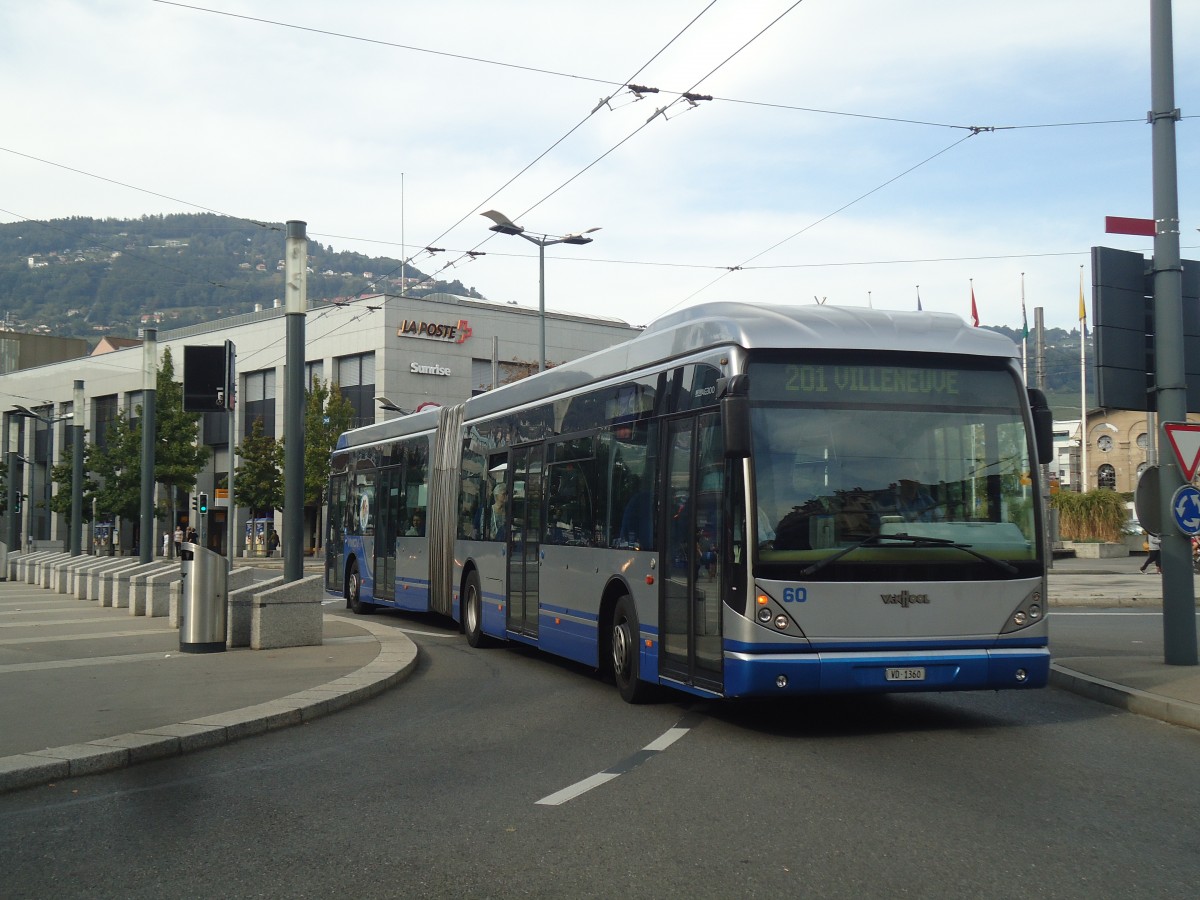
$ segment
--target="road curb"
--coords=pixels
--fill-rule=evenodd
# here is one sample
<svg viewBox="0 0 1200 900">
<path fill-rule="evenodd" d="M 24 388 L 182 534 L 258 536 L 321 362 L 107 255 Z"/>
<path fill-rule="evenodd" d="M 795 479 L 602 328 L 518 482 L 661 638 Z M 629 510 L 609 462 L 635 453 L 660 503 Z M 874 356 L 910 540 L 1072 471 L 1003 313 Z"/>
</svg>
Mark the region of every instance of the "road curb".
<svg viewBox="0 0 1200 900">
<path fill-rule="evenodd" d="M 1057 663 L 1051 663 L 1050 684 L 1065 689 L 1082 696 L 1137 714 L 1158 719 L 1168 723 L 1200 730 L 1200 704 L 1193 703 L 1150 693 L 1078 672 Z"/>
<path fill-rule="evenodd" d="M 373 660 L 361 668 L 328 683 L 276 699 L 235 710 L 88 742 L 0 757 L 0 794 L 72 777 L 95 774 L 147 761 L 214 747 L 271 730 L 301 724 L 371 698 L 403 681 L 415 667 L 418 654 L 416 645 L 399 630 L 360 619 L 353 623 L 369 632 L 379 642 L 379 651 Z M 326 614 L 325 620 L 337 619 Z"/>
</svg>

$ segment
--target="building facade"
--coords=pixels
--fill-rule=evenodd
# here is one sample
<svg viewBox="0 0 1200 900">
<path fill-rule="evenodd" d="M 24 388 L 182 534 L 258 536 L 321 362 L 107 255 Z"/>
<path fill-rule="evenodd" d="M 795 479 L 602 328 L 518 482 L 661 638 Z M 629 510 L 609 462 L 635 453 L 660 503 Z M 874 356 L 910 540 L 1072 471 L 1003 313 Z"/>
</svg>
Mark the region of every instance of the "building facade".
<svg viewBox="0 0 1200 900">
<path fill-rule="evenodd" d="M 536 309 L 436 293 L 419 299 L 382 295 L 336 303 L 312 302 L 304 318 L 306 390 L 318 381 L 335 383 L 355 409 L 355 425 L 368 424 L 431 404 L 446 405 L 536 371 L 542 317 Z M 23 546 L 68 546 L 68 529 L 64 517 L 50 513 L 51 473 L 81 416 L 74 403 L 74 382 L 83 381 L 82 421 L 89 442 L 103 441 L 109 425 L 121 414 L 136 420 L 143 399 L 144 348 L 140 345 L 0 374 L 0 409 L 3 413 L 3 444 L 17 491 L 23 495 L 19 513 L 10 513 L 0 541 L 18 539 Z M 185 346 L 215 346 L 231 340 L 236 352 L 237 401 L 233 414 L 204 413 L 199 437 L 212 453 L 195 489 L 211 498 L 204 544 L 224 553 L 230 546 L 230 528 L 236 554 L 244 547 L 246 510 L 230 509 L 228 485 L 232 453 L 257 418 L 262 420 L 265 433 L 280 439 L 284 433 L 286 311 L 279 307 L 157 334 L 157 363 L 169 347 L 177 381 L 183 381 Z M 555 365 L 630 339 L 639 331 L 620 320 L 547 311 L 544 318 L 548 364 Z M 127 553 L 133 547 L 135 523 L 97 523 L 84 537 L 100 547 L 110 540 Z M 186 497 L 176 497 L 182 525 L 192 513 Z M 314 547 L 316 535 L 305 534 L 304 547 Z M 174 523 L 160 517 L 158 528 L 171 530 Z M 161 530 L 154 536 L 156 553 L 162 542 Z"/>
</svg>

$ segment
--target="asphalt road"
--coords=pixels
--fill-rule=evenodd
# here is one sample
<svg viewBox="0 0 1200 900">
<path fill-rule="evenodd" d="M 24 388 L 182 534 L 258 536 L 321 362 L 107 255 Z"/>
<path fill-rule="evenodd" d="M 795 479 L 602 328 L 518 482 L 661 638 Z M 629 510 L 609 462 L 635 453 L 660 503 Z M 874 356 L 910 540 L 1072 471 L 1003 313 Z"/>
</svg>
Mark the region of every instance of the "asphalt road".
<svg viewBox="0 0 1200 900">
<path fill-rule="evenodd" d="M 582 668 L 521 649 L 472 650 L 438 619 L 383 613 L 375 618 L 406 629 L 421 648 L 420 668 L 402 687 L 334 716 L 229 746 L 0 797 L 0 897 L 740 897 L 744 896 L 1099 897 L 1192 897 L 1200 880 L 1200 848 L 1194 836 L 1200 810 L 1200 733 L 1114 710 L 1058 690 L 720 705 L 679 698 L 633 708 Z M 1055 639 L 1087 643 L 1087 628 L 1121 626 L 1082 618 L 1064 622 Z"/>
</svg>

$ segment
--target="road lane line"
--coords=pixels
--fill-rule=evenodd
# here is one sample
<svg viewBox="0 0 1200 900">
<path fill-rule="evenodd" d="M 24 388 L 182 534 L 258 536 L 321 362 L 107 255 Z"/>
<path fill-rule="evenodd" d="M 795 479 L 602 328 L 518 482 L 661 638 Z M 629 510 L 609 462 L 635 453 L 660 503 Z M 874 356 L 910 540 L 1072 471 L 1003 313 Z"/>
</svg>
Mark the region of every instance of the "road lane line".
<svg viewBox="0 0 1200 900">
<path fill-rule="evenodd" d="M 81 624 L 95 624 L 100 619 L 100 615 L 86 618 L 70 619 L 42 620 L 27 622 L 10 622 L 0 623 L 0 630 L 22 628 L 31 628 L 64 625 Z"/>
<path fill-rule="evenodd" d="M 535 805 L 546 805 L 551 806 L 560 805 L 590 790 L 618 777 L 619 773 L 601 772 L 537 801 Z"/>
<path fill-rule="evenodd" d="M 160 651 L 156 652 L 69 660 L 46 661 L 42 662 L 0 665 L 0 674 L 57 669 L 76 668 L 127 663 L 178 657 L 182 658 L 182 654 Z"/>
<path fill-rule="evenodd" d="M 5 639 L 0 639 L 0 646 L 26 645 L 26 644 L 81 640 L 113 638 L 134 637 L 144 635 L 153 635 L 173 633 L 178 633 L 178 629 L 170 628 L 163 629 L 98 632 L 81 634 L 50 636 L 41 636 Z"/>
<path fill-rule="evenodd" d="M 671 728 L 646 746 L 605 771 L 593 775 L 536 801 L 535 805 L 557 806 L 567 802 L 638 767 L 676 742 L 690 731 L 702 719 L 698 713 L 690 712 L 680 720 L 680 724 Z"/>
</svg>

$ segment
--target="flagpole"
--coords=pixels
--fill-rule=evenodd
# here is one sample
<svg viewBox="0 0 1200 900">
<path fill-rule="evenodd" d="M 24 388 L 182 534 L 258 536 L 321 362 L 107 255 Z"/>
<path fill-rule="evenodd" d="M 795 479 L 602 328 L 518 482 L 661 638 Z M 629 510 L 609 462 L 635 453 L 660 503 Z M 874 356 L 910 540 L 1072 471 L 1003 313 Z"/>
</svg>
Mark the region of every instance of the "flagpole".
<svg viewBox="0 0 1200 900">
<path fill-rule="evenodd" d="M 1028 386 L 1027 342 L 1028 344 L 1028 328 L 1026 314 L 1024 278 L 1024 274 L 1022 271 L 1021 276 L 1021 306 L 1023 327 L 1022 344 L 1022 371 L 1024 383 Z"/>
<path fill-rule="evenodd" d="M 1088 488 L 1087 447 L 1087 406 L 1086 383 L 1086 310 L 1083 291 L 1083 266 L 1080 266 L 1079 314 L 1080 330 L 1080 366 L 1081 388 L 1081 412 L 1080 493 L 1086 492 Z"/>
</svg>

